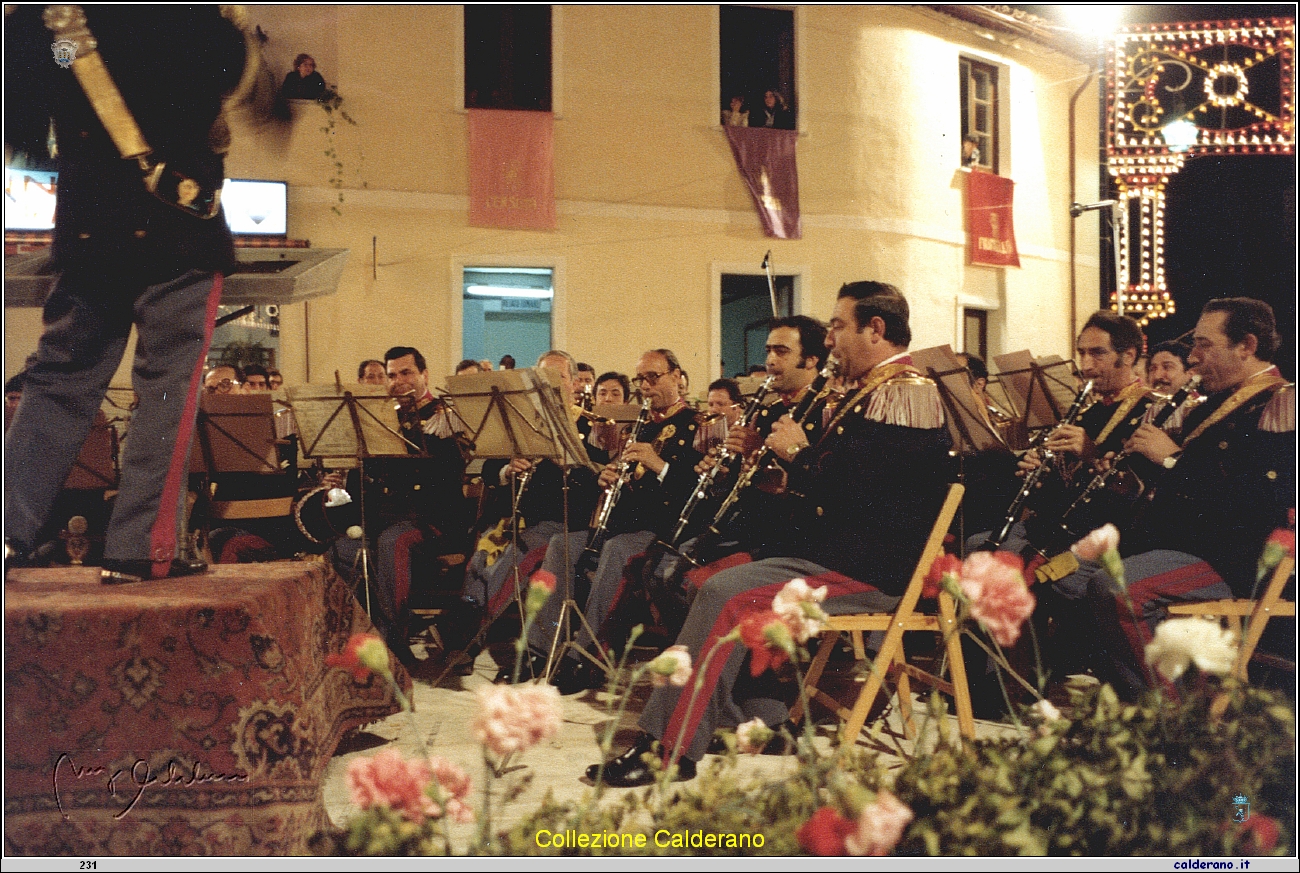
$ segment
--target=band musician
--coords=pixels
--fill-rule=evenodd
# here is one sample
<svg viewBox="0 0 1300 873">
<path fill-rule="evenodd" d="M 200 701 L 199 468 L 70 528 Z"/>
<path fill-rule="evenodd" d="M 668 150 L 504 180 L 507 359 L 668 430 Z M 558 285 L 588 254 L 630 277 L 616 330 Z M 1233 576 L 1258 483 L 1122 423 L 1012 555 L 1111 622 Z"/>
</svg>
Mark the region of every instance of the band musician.
<svg viewBox="0 0 1300 873">
<path fill-rule="evenodd" d="M 678 511 L 696 482 L 694 468 L 702 456 L 694 447 L 698 413 L 681 397 L 680 363 L 669 349 L 653 349 L 640 356 L 634 380 L 649 405 L 649 418 L 636 440 L 623 449 L 616 464 L 609 464 L 600 475 L 600 485 L 609 490 L 623 474 L 625 481 L 619 500 L 610 515 L 606 532 L 581 531 L 551 539 L 542 568 L 554 573 L 560 584 L 535 619 L 528 642 L 534 668 L 546 657 L 557 632 L 565 593 L 591 536 L 604 536 L 584 609 L 587 625 L 599 635 L 619 592 L 624 568 L 630 558 L 646 549 L 655 539 L 669 536 Z M 575 693 L 603 684 L 604 675 L 580 655 L 569 652 L 553 679 L 563 693 Z M 583 627 L 576 634 L 576 643 L 585 648 L 596 643 Z"/>
<path fill-rule="evenodd" d="M 888 610 L 896 605 L 940 506 L 945 486 L 949 438 L 938 388 L 911 365 L 909 312 L 906 300 L 893 286 L 876 282 L 856 282 L 841 287 L 826 342 L 855 388 L 835 411 L 820 438 L 810 444 L 804 430 L 787 417 L 777 421 L 764 444 L 790 461 L 788 489 L 806 496 L 797 543 L 784 557 L 773 557 L 718 572 L 704 584 L 693 603 L 677 643 L 687 647 L 695 664 L 751 610 L 764 609 L 789 579 L 804 576 L 812 586 L 828 585 L 827 611 Z M 678 778 L 692 778 L 716 728 L 733 727 L 756 715 L 775 728 L 787 718 L 786 701 L 750 696 L 741 680 L 747 649 L 730 642 L 719 647 L 693 707 L 694 690 L 667 686 L 654 690 L 640 721 L 643 732 L 629 750 L 604 765 L 603 781 L 621 787 L 650 784 L 654 777 L 641 756 L 684 735 Z M 592 765 L 586 775 L 594 779 L 601 767 Z"/>
<path fill-rule="evenodd" d="M 1251 298 L 1219 298 L 1206 304 L 1196 325 L 1189 361 L 1193 373 L 1202 376 L 1201 389 L 1207 399 L 1186 414 L 1180 444 L 1150 424 L 1143 424 L 1125 444 L 1162 470 L 1149 505 L 1132 528 L 1122 533 L 1120 545 L 1131 609 L 1098 565 L 1086 561 L 1072 581 L 1089 592 L 1102 644 L 1100 679 L 1111 682 L 1121 696 L 1132 700 L 1150 681 L 1143 662 L 1144 648 L 1171 603 L 1255 595 L 1257 561 L 1270 532 L 1289 525 L 1288 515 L 1295 505 L 1295 390 L 1272 364 L 1280 342 L 1271 306 Z"/>
</svg>

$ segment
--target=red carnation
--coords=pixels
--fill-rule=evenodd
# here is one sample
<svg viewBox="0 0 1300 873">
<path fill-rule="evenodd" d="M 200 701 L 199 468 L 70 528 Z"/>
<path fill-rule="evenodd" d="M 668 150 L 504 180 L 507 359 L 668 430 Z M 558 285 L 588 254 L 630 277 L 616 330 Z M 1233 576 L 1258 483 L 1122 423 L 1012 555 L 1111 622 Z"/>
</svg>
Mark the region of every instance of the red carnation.
<svg viewBox="0 0 1300 873">
<path fill-rule="evenodd" d="M 961 559 L 952 554 L 942 553 L 935 559 L 923 584 L 922 597 L 929 599 L 937 598 L 940 592 L 943 576 L 948 575 L 959 578 L 962 565 Z"/>
<path fill-rule="evenodd" d="M 388 651 L 383 641 L 374 635 L 364 634 L 353 634 L 342 653 L 328 655 L 325 662 L 329 666 L 349 670 L 358 682 L 364 681 L 374 672 L 391 677 L 388 660 Z"/>
<path fill-rule="evenodd" d="M 779 668 L 786 660 L 793 647 L 793 640 L 788 627 L 777 613 L 770 609 L 760 612 L 751 613 L 744 618 L 737 627 L 741 642 L 751 651 L 750 668 L 753 676 L 757 676 L 769 668 Z"/>
<path fill-rule="evenodd" d="M 857 831 L 856 823 L 845 818 L 834 807 L 825 806 L 818 809 L 812 816 L 797 832 L 796 836 L 800 847 L 810 854 L 818 856 L 842 856 L 846 854 L 845 840 Z"/>
</svg>

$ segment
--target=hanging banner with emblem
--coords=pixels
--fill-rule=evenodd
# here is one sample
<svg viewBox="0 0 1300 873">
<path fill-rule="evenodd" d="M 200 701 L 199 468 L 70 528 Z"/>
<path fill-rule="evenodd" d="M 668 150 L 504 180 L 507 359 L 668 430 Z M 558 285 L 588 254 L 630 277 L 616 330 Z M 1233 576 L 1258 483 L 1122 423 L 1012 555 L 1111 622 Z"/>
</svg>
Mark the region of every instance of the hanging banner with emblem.
<svg viewBox="0 0 1300 873">
<path fill-rule="evenodd" d="M 968 264 L 1020 267 L 1014 233 L 1012 208 L 1014 187 L 1012 180 L 987 172 L 976 170 L 969 173 L 967 183 L 967 242 Z"/>
<path fill-rule="evenodd" d="M 551 112 L 471 109 L 468 114 L 470 180 L 469 222 L 471 226 L 492 228 L 554 230 L 556 226 L 554 168 L 553 163 L 553 116 Z"/>
<path fill-rule="evenodd" d="M 767 236 L 784 239 L 800 239 L 802 235 L 799 209 L 797 172 L 795 154 L 797 131 L 762 128 L 734 127 L 724 127 L 739 170 L 752 197 Z"/>
</svg>

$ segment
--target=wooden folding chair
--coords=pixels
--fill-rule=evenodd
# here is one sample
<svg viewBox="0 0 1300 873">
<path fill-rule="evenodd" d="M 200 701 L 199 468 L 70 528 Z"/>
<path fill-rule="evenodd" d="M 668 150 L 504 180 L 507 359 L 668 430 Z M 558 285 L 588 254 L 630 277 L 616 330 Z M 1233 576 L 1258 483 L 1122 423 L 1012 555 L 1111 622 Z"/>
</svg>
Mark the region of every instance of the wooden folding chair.
<svg viewBox="0 0 1300 873">
<path fill-rule="evenodd" d="M 853 743 L 862 729 L 888 672 L 895 674 L 897 693 L 907 729 L 914 735 L 915 729 L 911 714 L 911 679 L 916 679 L 951 695 L 955 702 L 960 733 L 968 740 L 974 739 L 974 721 L 954 602 L 947 592 L 940 593 L 937 614 L 915 612 L 925 579 L 938 554 L 964 493 L 964 485 L 952 484 L 911 579 L 894 613 L 866 613 L 831 616 L 821 635 L 818 651 L 809 668 L 805 683 L 809 700 L 816 700 L 826 705 L 844 721 L 841 743 Z M 848 708 L 816 686 L 840 633 L 850 633 L 857 659 L 865 659 L 863 633 L 885 630 L 885 640 L 871 667 L 870 673 L 852 708 Z M 949 682 L 905 662 L 903 635 L 908 632 L 927 632 L 940 634 L 947 657 L 951 678 Z M 793 708 L 792 717 L 796 722 L 803 716 L 801 700 Z"/>
<path fill-rule="evenodd" d="M 1263 594 L 1258 600 L 1234 599 L 1174 604 L 1168 607 L 1169 615 L 1226 618 L 1230 628 L 1236 632 L 1241 643 L 1232 674 L 1244 682 L 1248 681 L 1247 668 L 1269 619 L 1275 617 L 1295 617 L 1295 602 L 1280 599 L 1283 588 L 1294 571 L 1295 561 L 1294 557 L 1285 557 L 1275 569 Z M 1248 617 L 1245 635 L 1242 636 L 1242 617 Z"/>
</svg>

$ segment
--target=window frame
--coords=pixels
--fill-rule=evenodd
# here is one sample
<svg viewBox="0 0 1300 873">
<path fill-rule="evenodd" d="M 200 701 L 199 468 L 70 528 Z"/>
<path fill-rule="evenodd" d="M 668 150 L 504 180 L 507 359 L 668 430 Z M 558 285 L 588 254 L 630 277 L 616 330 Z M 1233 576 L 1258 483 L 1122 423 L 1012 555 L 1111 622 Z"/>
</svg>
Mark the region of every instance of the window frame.
<svg viewBox="0 0 1300 873">
<path fill-rule="evenodd" d="M 959 58 L 959 109 L 960 143 L 968 133 L 987 139 L 988 149 L 980 148 L 980 161 L 973 165 L 998 175 L 999 169 L 1001 117 L 1000 68 L 995 64 L 962 54 Z M 976 73 L 986 74 L 991 93 L 988 101 L 981 101 L 975 95 Z M 990 128 L 986 131 L 974 127 L 979 105 L 985 106 Z"/>
<path fill-rule="evenodd" d="M 558 119 L 563 117 L 562 96 L 563 92 L 562 59 L 562 5 L 549 4 L 551 37 L 550 54 L 550 92 L 551 114 Z M 465 45 L 466 33 L 465 8 L 463 4 L 456 18 L 454 73 L 455 78 L 453 110 L 462 114 L 474 107 L 466 106 L 466 66 Z M 516 110 L 521 111 L 546 111 L 542 110 Z"/>
</svg>

